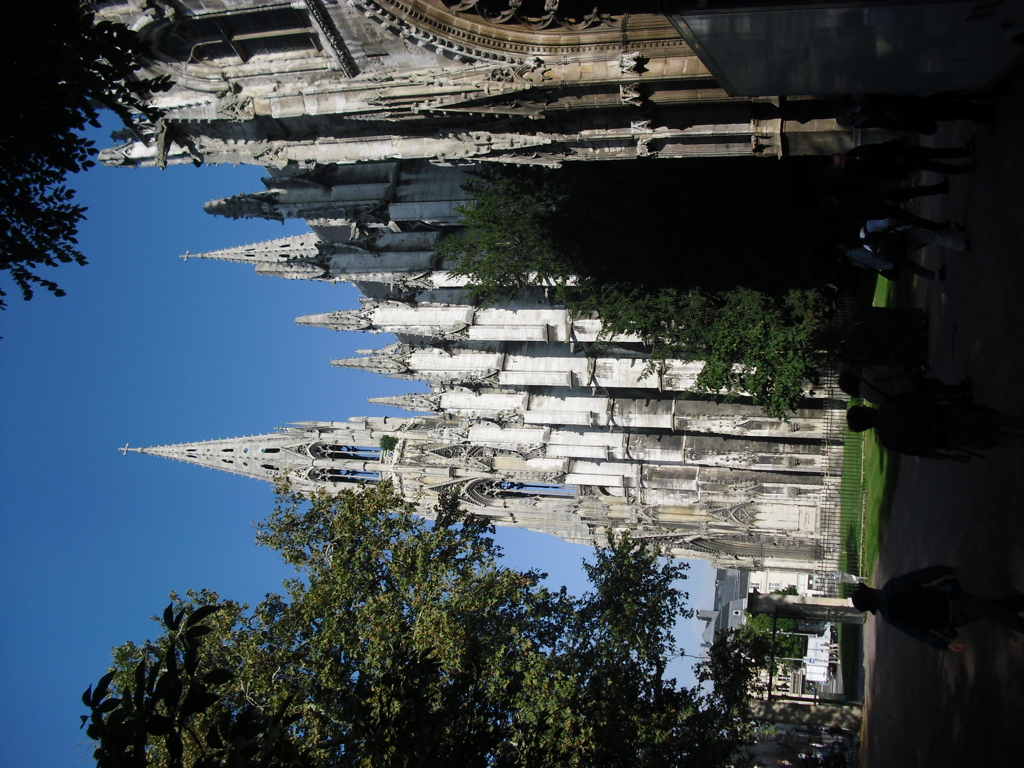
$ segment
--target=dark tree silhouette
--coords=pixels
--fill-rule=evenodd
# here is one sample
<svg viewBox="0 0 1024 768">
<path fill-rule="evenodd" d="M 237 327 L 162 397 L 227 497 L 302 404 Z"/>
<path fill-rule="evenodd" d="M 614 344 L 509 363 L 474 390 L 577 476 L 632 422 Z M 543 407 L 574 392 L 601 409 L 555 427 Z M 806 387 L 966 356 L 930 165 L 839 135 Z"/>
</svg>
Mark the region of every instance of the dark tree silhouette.
<svg viewBox="0 0 1024 768">
<path fill-rule="evenodd" d="M 135 75 L 148 51 L 148 44 L 123 25 L 94 20 L 94 15 L 82 0 L 52 0 L 44 4 L 16 3 L 5 19 L 0 38 L 16 75 L 7 81 L 4 119 L 0 125 L 0 268 L 8 273 L 26 300 L 31 298 L 37 285 L 60 297 L 65 294 L 54 282 L 38 274 L 39 266 L 52 267 L 67 263 L 87 263 L 77 246 L 76 233 L 86 209 L 73 202 L 74 191 L 66 186 L 67 175 L 93 166 L 94 145 L 80 134 L 87 124 L 98 128 L 99 108 L 112 109 L 130 129 L 138 117 L 156 121 L 159 112 L 145 105 L 145 95 L 171 86 L 166 78 L 140 78 Z M 7 306 L 0 297 L 0 308 Z"/>
</svg>

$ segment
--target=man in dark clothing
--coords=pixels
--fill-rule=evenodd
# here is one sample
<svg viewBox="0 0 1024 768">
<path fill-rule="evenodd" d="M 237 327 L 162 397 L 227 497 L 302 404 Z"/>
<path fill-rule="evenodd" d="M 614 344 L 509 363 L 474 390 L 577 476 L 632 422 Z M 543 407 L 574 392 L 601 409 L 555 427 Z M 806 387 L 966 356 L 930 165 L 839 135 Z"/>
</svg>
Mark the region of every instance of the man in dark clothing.
<svg viewBox="0 0 1024 768">
<path fill-rule="evenodd" d="M 871 249 L 865 245 L 858 248 L 851 248 L 845 244 L 838 246 L 848 261 L 855 266 L 876 271 L 889 280 L 898 280 L 904 269 L 920 277 L 931 280 L 945 280 L 945 266 L 937 272 L 928 269 L 907 258 L 905 245 L 900 249 Z"/>
<path fill-rule="evenodd" d="M 923 401 L 961 405 L 970 405 L 971 382 L 969 378 L 956 385 L 949 385 L 935 378 L 925 377 L 919 367 L 866 366 L 859 374 L 851 371 L 842 372 L 838 377 L 837 382 L 841 390 L 852 397 L 859 397 L 872 404 L 881 405 L 893 398 L 908 394 L 915 395 Z"/>
<path fill-rule="evenodd" d="M 862 226 L 869 220 L 893 218 L 904 224 L 937 231 L 950 228 L 950 222 L 937 222 L 914 215 L 899 207 L 898 203 L 924 196 L 948 193 L 949 183 L 947 178 L 940 184 L 910 187 L 881 194 L 873 193 L 857 193 L 847 194 L 841 197 L 832 197 L 837 213 L 845 222 Z"/>
<path fill-rule="evenodd" d="M 966 119 L 976 122 L 987 122 L 992 119 L 994 112 L 991 106 L 943 94 L 934 94 L 926 96 L 887 94 L 859 94 L 844 97 L 835 118 L 840 126 L 852 128 L 878 128 L 890 130 L 914 132 L 929 135 L 937 131 L 937 121 Z"/>
<path fill-rule="evenodd" d="M 881 143 L 861 145 L 834 157 L 834 164 L 845 169 L 850 176 L 861 181 L 903 180 L 916 171 L 930 171 L 947 175 L 953 175 L 973 172 L 977 167 L 975 163 L 959 164 L 939 162 L 940 159 L 963 158 L 973 156 L 973 146 L 969 143 L 963 147 L 949 148 L 923 147 L 909 144 L 902 138 Z"/>
<path fill-rule="evenodd" d="M 957 637 L 957 628 L 982 618 L 997 622 L 1013 631 L 1024 634 L 1024 619 L 1017 614 L 1024 608 L 1024 594 L 1018 593 L 1000 600 L 987 599 L 962 591 L 959 583 L 954 577 L 959 571 L 949 566 L 936 565 L 893 578 L 880 591 L 860 584 L 852 597 L 853 605 L 860 611 L 878 612 L 885 621 L 914 638 L 940 650 L 964 651 L 965 645 L 951 641 Z"/>
<path fill-rule="evenodd" d="M 1020 433 L 1024 423 L 1023 417 L 998 412 L 989 406 L 959 405 L 931 402 L 915 394 L 894 396 L 876 409 L 863 406 L 853 406 L 847 412 L 847 421 L 851 431 L 858 432 L 873 428 L 880 443 L 887 448 L 901 454 L 941 460 L 970 461 L 970 455 L 966 449 L 988 449 L 997 447 L 1004 433 Z M 957 450 L 961 453 L 946 453 Z"/>
<path fill-rule="evenodd" d="M 962 456 L 941 452 L 953 448 L 948 434 L 947 421 L 949 406 L 924 401 L 913 395 L 902 395 L 890 399 L 876 409 L 863 406 L 854 406 L 847 411 L 848 425 L 853 432 L 861 432 L 873 427 L 880 443 L 887 448 L 901 454 L 948 460 L 965 460 Z"/>
</svg>

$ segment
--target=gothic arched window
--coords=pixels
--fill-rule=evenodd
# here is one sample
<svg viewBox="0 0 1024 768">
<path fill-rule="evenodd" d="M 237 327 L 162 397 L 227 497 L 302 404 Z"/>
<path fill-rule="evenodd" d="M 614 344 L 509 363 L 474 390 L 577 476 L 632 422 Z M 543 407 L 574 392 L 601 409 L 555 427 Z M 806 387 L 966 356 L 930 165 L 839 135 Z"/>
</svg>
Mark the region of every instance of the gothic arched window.
<svg viewBox="0 0 1024 768">
<path fill-rule="evenodd" d="M 319 467 L 311 470 L 308 475 L 309 479 L 315 482 L 326 483 L 355 483 L 367 481 L 373 481 L 379 479 L 379 474 L 370 472 L 361 472 L 356 470 Z"/>
<path fill-rule="evenodd" d="M 464 487 L 464 494 L 467 501 L 483 506 L 501 505 L 506 499 L 525 499 L 547 497 L 563 498 L 572 497 L 574 493 L 573 489 L 566 486 L 527 483 L 508 480 L 473 480 Z"/>
<path fill-rule="evenodd" d="M 317 459 L 345 459 L 367 461 L 375 461 L 379 459 L 380 453 L 379 449 L 373 448 L 325 443 L 316 443 L 309 447 L 310 457 Z"/>
</svg>

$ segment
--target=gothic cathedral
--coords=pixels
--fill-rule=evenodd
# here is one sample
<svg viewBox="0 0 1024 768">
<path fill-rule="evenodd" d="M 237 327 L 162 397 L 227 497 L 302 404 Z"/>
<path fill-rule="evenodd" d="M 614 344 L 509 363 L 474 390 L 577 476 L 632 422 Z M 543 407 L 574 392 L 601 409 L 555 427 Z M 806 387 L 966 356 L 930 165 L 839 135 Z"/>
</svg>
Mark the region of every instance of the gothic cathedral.
<svg viewBox="0 0 1024 768">
<path fill-rule="evenodd" d="M 701 364 L 670 359 L 654 367 L 640 339 L 603 334 L 598 318 L 572 316 L 537 287 L 500 306 L 480 307 L 468 299 L 464 278 L 451 273 L 435 252 L 435 240 L 458 227 L 466 170 L 485 162 L 558 166 L 572 162 L 745 155 L 828 154 L 850 147 L 856 137 L 802 102 L 802 121 L 786 119 L 785 98 L 728 96 L 656 1 L 500 0 L 127 0 L 103 5 L 98 15 L 128 24 L 153 44 L 149 75 L 167 74 L 175 86 L 151 100 L 165 115 L 157 124 L 140 123 L 100 156 L 105 164 L 130 167 L 193 163 L 248 163 L 268 168 L 265 190 L 207 203 L 207 212 L 234 217 L 303 218 L 311 234 L 191 256 L 249 263 L 261 274 L 297 279 L 353 282 L 365 296 L 359 309 L 300 317 L 297 322 L 327 329 L 392 334 L 396 342 L 338 365 L 428 384 L 430 392 L 377 400 L 414 413 L 410 416 L 299 423 L 266 435 L 135 450 L 268 480 L 287 472 L 298 490 L 339 489 L 364 481 L 387 480 L 427 514 L 439 493 L 458 487 L 467 506 L 499 525 L 521 526 L 581 543 L 601 543 L 608 529 L 626 529 L 677 556 L 706 558 L 720 567 L 768 567 L 822 574 L 834 569 L 840 544 L 836 537 L 845 403 L 826 380 L 789 421 L 767 418 L 756 406 L 687 397 Z"/>
</svg>

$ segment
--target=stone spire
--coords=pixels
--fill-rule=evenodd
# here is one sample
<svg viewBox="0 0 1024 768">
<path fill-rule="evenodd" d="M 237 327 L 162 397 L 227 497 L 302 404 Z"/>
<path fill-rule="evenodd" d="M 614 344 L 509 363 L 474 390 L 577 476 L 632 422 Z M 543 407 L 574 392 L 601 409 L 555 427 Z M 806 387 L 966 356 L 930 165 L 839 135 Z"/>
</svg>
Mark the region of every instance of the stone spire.
<svg viewBox="0 0 1024 768">
<path fill-rule="evenodd" d="M 340 311 L 300 317 L 295 321 L 299 324 L 322 327 L 334 330 L 364 330 L 441 339 L 462 338 L 472 324 L 476 311 L 474 307 L 459 305 L 424 304 L 418 305 L 396 300 L 378 300 L 361 298 L 361 309 Z"/>
<path fill-rule="evenodd" d="M 360 357 L 352 358 L 335 359 L 331 361 L 331 366 L 367 370 L 390 376 L 402 376 L 410 374 L 409 357 L 410 353 L 404 344 L 396 343 L 378 350 L 356 350 Z"/>
<path fill-rule="evenodd" d="M 286 474 L 308 462 L 308 453 L 304 463 L 301 457 L 304 445 L 313 441 L 306 433 L 297 430 L 269 434 L 149 447 L 133 448 L 126 446 L 120 450 L 125 453 L 130 451 L 167 458 L 222 471 L 269 481 L 282 474 Z"/>
<path fill-rule="evenodd" d="M 438 412 L 441 407 L 440 395 L 425 393 L 411 393 L 405 395 L 368 398 L 368 402 L 375 404 L 396 407 L 409 411 L 426 412 Z"/>
<path fill-rule="evenodd" d="M 263 263 L 276 263 L 298 259 L 314 259 L 320 255 L 320 239 L 312 233 L 265 241 L 208 252 L 183 254 L 183 259 L 193 258 L 212 259 L 256 264 Z"/>
<path fill-rule="evenodd" d="M 385 179 L 366 182 L 358 178 L 340 178 L 324 183 L 300 176 L 282 176 L 263 179 L 268 189 L 263 191 L 236 195 L 207 202 L 204 207 L 207 213 L 234 218 L 263 218 L 282 221 L 287 218 L 329 218 L 354 220 L 362 214 L 376 210 L 387 204 L 390 199 L 398 164 L 379 164 L 386 173 Z"/>
<path fill-rule="evenodd" d="M 242 437 L 150 447 L 132 448 L 127 445 L 120 449 L 125 455 L 130 452 L 152 455 L 271 482 L 288 475 L 297 490 L 303 491 L 327 483 L 354 483 L 379 479 L 380 461 L 379 441 L 381 435 L 394 429 L 375 429 L 377 423 L 364 419 L 359 423 L 309 422 L 278 429 L 275 433 Z M 392 419 L 392 427 L 400 425 L 405 421 Z"/>
<path fill-rule="evenodd" d="M 295 322 L 299 325 L 326 328 L 336 331 L 343 330 L 355 331 L 366 330 L 371 330 L 373 323 L 369 312 L 365 309 L 347 310 L 307 315 L 296 318 Z"/>
<path fill-rule="evenodd" d="M 257 193 L 245 193 L 229 197 L 209 201 L 204 204 L 204 210 L 211 215 L 219 215 L 234 219 L 245 218 L 263 218 L 273 220 L 284 221 L 285 215 L 279 208 L 274 192 L 259 192 Z"/>
<path fill-rule="evenodd" d="M 300 235 L 197 254 L 185 253 L 182 258 L 186 260 L 192 258 L 211 259 L 253 264 L 258 274 L 269 274 L 294 279 L 315 279 L 325 277 L 327 273 L 320 247 L 321 241 L 315 233 Z"/>
</svg>

